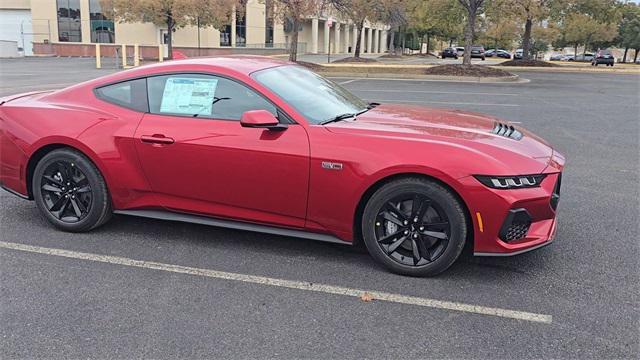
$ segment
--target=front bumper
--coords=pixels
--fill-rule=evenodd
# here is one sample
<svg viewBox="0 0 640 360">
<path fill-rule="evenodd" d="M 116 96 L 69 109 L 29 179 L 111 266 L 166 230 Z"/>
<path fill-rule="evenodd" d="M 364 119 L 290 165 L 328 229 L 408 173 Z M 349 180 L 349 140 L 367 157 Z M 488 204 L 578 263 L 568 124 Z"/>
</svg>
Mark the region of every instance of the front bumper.
<svg viewBox="0 0 640 360">
<path fill-rule="evenodd" d="M 471 188 L 470 195 L 466 199 L 471 213 L 474 226 L 474 256 L 506 256 L 515 255 L 542 247 L 551 243 L 555 237 L 557 223 L 556 216 L 561 179 L 561 173 L 554 169 L 549 169 L 556 172 L 548 172 L 540 187 L 523 189 L 505 190 L 491 189 L 481 184 L 473 177 L 461 179 L 465 186 Z"/>
</svg>

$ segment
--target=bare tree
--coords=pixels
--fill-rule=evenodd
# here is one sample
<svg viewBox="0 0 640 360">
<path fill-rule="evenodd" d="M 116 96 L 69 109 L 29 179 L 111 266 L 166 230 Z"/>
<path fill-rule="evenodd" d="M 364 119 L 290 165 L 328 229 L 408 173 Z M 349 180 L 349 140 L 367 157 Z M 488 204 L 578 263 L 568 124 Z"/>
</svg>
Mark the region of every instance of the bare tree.
<svg viewBox="0 0 640 360">
<path fill-rule="evenodd" d="M 482 6 L 485 0 L 457 0 L 463 7 L 467 12 L 467 22 L 464 33 L 465 41 L 465 49 L 463 59 L 463 65 L 471 65 L 471 47 L 472 47 L 475 35 L 475 25 L 477 17 Z"/>
<path fill-rule="evenodd" d="M 353 22 L 356 28 L 356 46 L 354 52 L 354 58 L 360 58 L 361 50 L 361 39 L 365 21 L 368 21 L 372 23 L 378 21 L 384 14 L 384 6 L 381 0 L 331 0 L 331 2 L 337 10 L 342 12 L 346 16 Z"/>
<path fill-rule="evenodd" d="M 298 42 L 298 38 L 299 30 L 303 23 L 308 17 L 317 15 L 320 10 L 324 5 L 325 1 L 323 0 L 274 0 L 275 9 L 274 10 L 275 17 L 281 21 L 288 23 L 286 26 L 291 26 L 291 35 L 290 42 L 289 61 L 297 62 Z"/>
<path fill-rule="evenodd" d="M 113 0 L 101 0 L 101 6 L 110 17 L 119 22 L 151 22 L 157 25 L 167 27 L 168 58 L 173 59 L 173 32 L 181 27 L 194 24 L 197 18 L 201 24 L 207 26 L 219 26 L 223 23 L 228 23 L 231 17 L 232 10 L 241 5 L 241 1 L 230 0 Z"/>
</svg>

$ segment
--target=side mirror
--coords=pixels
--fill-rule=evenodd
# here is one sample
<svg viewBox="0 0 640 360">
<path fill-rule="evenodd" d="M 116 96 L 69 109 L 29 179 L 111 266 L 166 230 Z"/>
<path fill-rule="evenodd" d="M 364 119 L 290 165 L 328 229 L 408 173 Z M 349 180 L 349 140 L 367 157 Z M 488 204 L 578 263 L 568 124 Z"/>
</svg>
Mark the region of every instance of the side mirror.
<svg viewBox="0 0 640 360">
<path fill-rule="evenodd" d="M 264 110 L 251 110 L 243 113 L 241 117 L 240 123 L 242 127 L 255 128 L 260 128 L 277 131 L 282 131 L 288 128 L 286 124 L 280 124 L 277 118 L 273 114 L 268 111 Z"/>
</svg>

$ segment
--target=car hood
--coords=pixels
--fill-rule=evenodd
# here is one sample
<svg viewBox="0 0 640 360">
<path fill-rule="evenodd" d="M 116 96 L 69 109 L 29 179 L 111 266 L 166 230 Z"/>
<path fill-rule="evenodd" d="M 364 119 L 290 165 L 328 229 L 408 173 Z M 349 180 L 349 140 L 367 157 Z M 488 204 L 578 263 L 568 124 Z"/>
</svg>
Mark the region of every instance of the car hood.
<svg viewBox="0 0 640 360">
<path fill-rule="evenodd" d="M 471 112 L 395 104 L 382 104 L 358 116 L 355 120 L 332 123 L 327 126 L 328 130 L 336 133 L 355 132 L 370 136 L 402 137 L 407 140 L 448 142 L 484 153 L 495 158 L 500 158 L 506 152 L 523 157 L 538 160 L 541 166 L 540 171 L 544 169 L 553 155 L 553 149 L 547 142 L 532 133 L 506 121 L 486 115 Z M 497 123 L 512 125 L 524 135 L 518 140 L 492 133 Z"/>
</svg>

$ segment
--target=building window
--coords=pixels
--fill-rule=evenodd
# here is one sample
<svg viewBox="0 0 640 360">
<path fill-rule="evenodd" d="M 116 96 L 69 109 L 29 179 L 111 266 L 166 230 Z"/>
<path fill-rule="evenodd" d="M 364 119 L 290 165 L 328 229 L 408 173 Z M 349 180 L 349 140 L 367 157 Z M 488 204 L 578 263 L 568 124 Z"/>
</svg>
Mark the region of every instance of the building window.
<svg viewBox="0 0 640 360">
<path fill-rule="evenodd" d="M 220 31 L 220 46 L 231 46 L 231 25 L 224 25 Z"/>
<path fill-rule="evenodd" d="M 81 27 L 80 0 L 57 0 L 57 9 L 58 31 L 58 40 L 61 42 L 82 42 Z"/>
<path fill-rule="evenodd" d="M 114 22 L 103 13 L 101 5 L 101 0 L 90 0 L 89 5 L 91 37 L 91 42 L 96 43 L 115 43 L 115 35 Z"/>
<path fill-rule="evenodd" d="M 273 4 L 271 0 L 265 0 L 265 47 L 273 47 L 274 39 L 274 29 L 273 8 Z"/>
<path fill-rule="evenodd" d="M 236 14 L 236 47 L 245 47 L 246 45 L 246 15 L 238 12 Z"/>
</svg>

